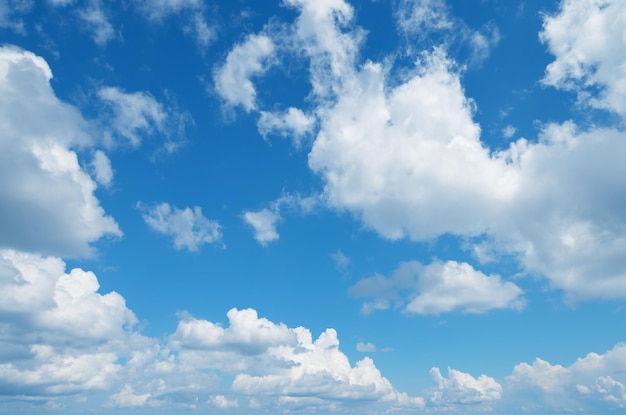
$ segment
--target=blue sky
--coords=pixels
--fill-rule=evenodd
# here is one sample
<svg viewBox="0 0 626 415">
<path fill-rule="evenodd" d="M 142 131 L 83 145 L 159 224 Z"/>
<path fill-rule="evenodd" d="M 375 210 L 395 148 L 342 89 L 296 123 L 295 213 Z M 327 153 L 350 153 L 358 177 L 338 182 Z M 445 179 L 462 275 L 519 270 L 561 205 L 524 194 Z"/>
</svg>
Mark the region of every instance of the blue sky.
<svg viewBox="0 0 626 415">
<path fill-rule="evenodd" d="M 52 413 L 316 413 L 320 414 L 455 413 L 541 414 L 574 411 L 617 414 L 626 408 L 626 348 L 623 304 L 626 297 L 626 172 L 622 164 L 626 149 L 626 4 L 617 0 L 516 1 L 500 0 L 323 0 L 232 1 L 172 0 L 132 1 L 0 0 L 0 413 Z"/>
</svg>

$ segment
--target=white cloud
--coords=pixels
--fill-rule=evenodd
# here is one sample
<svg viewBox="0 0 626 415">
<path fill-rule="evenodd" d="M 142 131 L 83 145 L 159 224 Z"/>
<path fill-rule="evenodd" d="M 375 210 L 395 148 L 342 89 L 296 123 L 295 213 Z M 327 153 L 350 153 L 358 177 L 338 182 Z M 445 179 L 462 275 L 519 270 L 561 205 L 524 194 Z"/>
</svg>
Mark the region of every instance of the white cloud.
<svg viewBox="0 0 626 415">
<path fill-rule="evenodd" d="M 119 392 L 110 396 L 110 403 L 114 406 L 120 408 L 125 408 L 140 407 L 144 406 L 147 402 L 151 395 L 150 393 L 140 394 L 136 394 L 132 386 L 126 383 Z"/>
<path fill-rule="evenodd" d="M 450 44 L 458 42 L 469 49 L 468 65 L 473 66 L 479 66 L 488 58 L 492 48 L 499 43 L 500 37 L 498 28 L 489 23 L 479 30 L 472 29 L 463 21 L 450 15 L 449 7 L 444 0 L 399 0 L 394 3 L 394 14 L 399 31 L 407 37 L 407 53 L 415 54 L 413 36 L 422 39 L 429 38 L 433 43 Z"/>
<path fill-rule="evenodd" d="M 402 307 L 406 312 L 422 314 L 436 314 L 458 310 L 464 313 L 482 313 L 492 309 L 500 309 L 504 308 L 519 309 L 523 307 L 522 290 L 511 282 L 502 281 L 498 275 L 487 276 L 466 263 L 460 263 L 453 261 L 443 262 L 434 262 L 425 266 L 416 261 L 401 263 L 390 278 L 378 275 L 363 279 L 349 289 L 354 297 L 369 299 L 362 305 L 362 313 L 368 314 L 376 310 Z"/>
<path fill-rule="evenodd" d="M 239 404 L 237 400 L 231 400 L 227 399 L 224 395 L 215 395 L 210 398 L 208 402 L 217 408 L 223 409 L 230 408 L 235 408 L 239 407 Z"/>
<path fill-rule="evenodd" d="M 242 43 L 234 47 L 229 53 L 224 64 L 215 71 L 214 76 L 215 87 L 218 94 L 231 106 L 241 106 L 248 112 L 257 108 L 256 97 L 256 90 L 250 78 L 263 74 L 271 63 L 272 58 L 275 52 L 274 42 L 266 35 L 251 35 Z"/>
<path fill-rule="evenodd" d="M 367 343 L 360 341 L 359 341 L 356 346 L 356 350 L 360 352 L 375 352 L 378 350 L 376 346 L 372 343 L 368 342 Z"/>
<path fill-rule="evenodd" d="M 420 34 L 424 36 L 428 33 L 437 30 L 450 30 L 454 28 L 454 24 L 449 17 L 447 3 L 443 0 L 401 0 L 396 3 L 395 12 L 396 24 L 401 31 L 407 34 Z"/>
<path fill-rule="evenodd" d="M 187 10 L 197 11 L 202 9 L 203 4 L 202 0 L 139 0 L 136 5 L 149 19 L 156 20 L 160 20 L 172 14 L 177 14 Z"/>
<path fill-rule="evenodd" d="M 310 330 L 302 327 L 292 328 L 259 317 L 254 309 L 239 310 L 233 309 L 228 312 L 229 325 L 225 327 L 209 321 L 183 316 L 175 333 L 170 339 L 171 348 L 179 351 L 179 360 L 201 370 L 217 370 L 235 375 L 230 392 L 248 397 L 264 407 L 282 410 L 298 408 L 310 411 L 331 406 L 336 410 L 344 406 L 348 407 L 363 400 L 372 405 L 391 407 L 423 407 L 423 399 L 409 396 L 394 389 L 390 382 L 381 375 L 371 359 L 366 358 L 351 366 L 346 355 L 340 351 L 336 331 L 328 328 L 314 342 Z M 213 397 L 208 402 L 218 407 L 223 400 Z M 232 402 L 225 395 L 224 402 Z"/>
<path fill-rule="evenodd" d="M 176 331 L 172 338 L 175 343 L 181 347 L 196 349 L 236 349 L 242 352 L 255 354 L 263 352 L 272 346 L 296 344 L 296 334 L 284 324 L 276 324 L 264 318 L 258 318 L 257 311 L 252 309 L 238 310 L 234 308 L 227 313 L 230 327 L 224 328 L 220 325 L 204 320 L 193 319 L 189 317 L 180 321 Z"/>
<path fill-rule="evenodd" d="M 623 408 L 626 404 L 625 396 L 626 368 L 626 345 L 619 343 L 603 354 L 591 353 L 584 357 L 578 359 L 570 366 L 553 365 L 537 357 L 531 365 L 527 363 L 521 363 L 515 366 L 511 375 L 506 378 L 505 388 L 511 396 L 511 404 L 521 401 L 531 401 L 540 408 L 552 408 L 560 411 L 567 410 L 579 410 L 590 406 L 596 408 Z"/>
<path fill-rule="evenodd" d="M 52 73 L 45 60 L 31 53 L 12 47 L 2 47 L 0 51 L 0 122 L 2 126 L 0 137 L 0 197 L 0 226 L 3 230 L 0 236 L 0 247 L 10 247 L 25 250 L 74 256 L 89 255 L 92 251 L 89 244 L 106 235 L 121 236 L 121 232 L 113 219 L 107 216 L 94 195 L 96 185 L 80 165 L 74 149 L 90 145 L 93 140 L 87 133 L 88 125 L 76 108 L 59 100 L 55 95 L 50 85 Z"/>
<path fill-rule="evenodd" d="M 492 378 L 485 375 L 480 375 L 477 379 L 467 373 L 448 368 L 448 378 L 443 377 L 439 369 L 435 367 L 430 370 L 431 377 L 437 384 L 437 389 L 431 397 L 431 401 L 437 405 L 462 404 L 478 404 L 491 402 L 501 400 L 503 391 L 501 385 Z"/>
<path fill-rule="evenodd" d="M 547 66 L 544 80 L 545 84 L 569 90 L 577 91 L 581 100 L 595 107 L 614 111 L 622 117 L 626 117 L 626 75 L 623 69 L 626 64 L 626 38 L 622 35 L 626 29 L 626 4 L 619 0 L 565 0 L 560 3 L 559 11 L 553 15 L 545 15 L 543 27 L 540 37 L 556 59 Z M 599 94 L 593 89 L 600 89 Z"/>
<path fill-rule="evenodd" d="M 511 125 L 508 125 L 503 128 L 502 133 L 504 137 L 504 138 L 509 139 L 513 137 L 517 131 L 515 127 Z"/>
<path fill-rule="evenodd" d="M 104 87 L 98 90 L 98 96 L 110 112 L 110 117 L 104 121 L 110 126 L 105 137 L 105 143 L 112 146 L 115 142 L 114 137 L 126 138 L 131 146 L 138 147 L 141 143 L 143 134 L 152 134 L 156 131 L 165 134 L 165 123 L 168 116 L 162 105 L 149 94 L 144 92 L 128 93 L 116 87 Z"/>
<path fill-rule="evenodd" d="M 221 227 L 217 221 L 207 219 L 202 213 L 202 209 L 197 206 L 192 208 L 188 207 L 181 209 L 171 206 L 167 203 L 163 203 L 150 207 L 145 206 L 139 203 L 138 207 L 143 210 L 142 216 L 144 220 L 153 230 L 166 235 L 173 236 L 174 240 L 174 247 L 179 250 L 186 249 L 193 252 L 198 250 L 203 245 L 209 243 L 217 243 L 222 240 Z"/>
<path fill-rule="evenodd" d="M 338 250 L 330 255 L 335 264 L 336 269 L 340 272 L 344 274 L 348 272 L 348 270 L 350 263 L 350 258 L 344 254 L 341 250 Z"/>
<path fill-rule="evenodd" d="M 259 211 L 246 211 L 243 213 L 243 217 L 246 223 L 253 227 L 255 234 L 255 240 L 264 246 L 270 242 L 280 239 L 276 229 L 276 223 L 281 219 L 279 214 L 275 211 L 265 208 Z"/>
<path fill-rule="evenodd" d="M 319 195 L 305 196 L 294 194 L 285 193 L 270 203 L 270 208 L 264 208 L 258 211 L 244 211 L 242 215 L 245 222 L 252 226 L 255 232 L 255 238 L 260 244 L 264 246 L 268 243 L 279 239 L 279 235 L 276 229 L 277 223 L 282 220 L 281 211 L 288 210 L 303 214 L 307 214 L 312 213 L 317 206 L 319 206 L 321 199 Z"/>
<path fill-rule="evenodd" d="M 112 183 L 114 173 L 111 164 L 110 160 L 104 152 L 100 150 L 95 150 L 91 166 L 93 169 L 96 181 L 103 186 L 108 188 Z"/>
<path fill-rule="evenodd" d="M 24 34 L 26 31 L 23 21 L 17 16 L 19 16 L 30 11 L 32 7 L 32 0 L 3 0 L 0 4 L 0 28 L 7 28 L 19 33 Z"/>
<path fill-rule="evenodd" d="M 76 268 L 65 274 L 65 263 L 59 259 L 3 249 L 0 253 L 0 324 L 3 334 L 1 344 L 5 352 L 20 355 L 22 359 L 3 360 L 0 364 L 0 387 L 5 389 L 9 384 L 18 395 L 56 395 L 96 389 L 104 389 L 110 386 L 121 369 L 117 361 L 119 354 L 126 346 L 115 347 L 121 340 L 128 346 L 133 343 L 132 327 L 138 322 L 133 313 L 126 307 L 124 299 L 117 293 L 100 294 L 98 281 L 93 273 Z"/>
<path fill-rule="evenodd" d="M 310 331 L 303 328 L 292 329 L 297 336 L 297 346 L 275 348 L 268 351 L 277 363 L 271 371 L 254 375 L 243 373 L 237 374 L 233 382 L 233 390 L 243 394 L 266 396 L 299 397 L 311 396 L 326 401 L 342 401 L 361 400 L 389 402 L 391 405 L 410 400 L 415 407 L 423 407 L 423 400 L 419 398 L 410 398 L 397 392 L 386 378 L 382 376 L 369 357 L 359 361 L 352 367 L 347 358 L 338 348 L 339 344 L 334 329 L 328 329 L 313 343 Z"/>
<path fill-rule="evenodd" d="M 105 45 L 117 36 L 110 22 L 105 10 L 102 6 L 100 0 L 91 0 L 86 8 L 79 11 L 79 16 L 83 22 L 92 33 L 92 37 L 95 43 L 99 45 Z M 60 5 L 67 5 L 66 1 Z"/>
<path fill-rule="evenodd" d="M 523 291 L 512 282 L 504 281 L 497 275 L 488 276 L 476 270 L 469 264 L 452 261 L 444 263 L 434 263 L 429 265 L 420 276 L 418 283 L 418 293 L 406 307 L 406 311 L 422 314 L 447 312 L 459 309 L 467 313 L 482 313 L 494 308 L 506 308 L 519 309 L 524 306 L 524 301 L 521 297 Z"/>
<path fill-rule="evenodd" d="M 624 251 L 626 239 L 622 237 L 626 222 L 616 189 L 625 188 L 624 173 L 616 155 L 622 154 L 623 134 L 616 130 L 591 128 L 587 131 L 578 131 L 572 123 L 545 126 L 537 143 L 520 138 L 503 151 L 493 151 L 480 141 L 480 126 L 473 120 L 474 102 L 466 97 L 461 82 L 461 70 L 440 47 L 420 54 L 413 69 L 397 80 L 380 64 L 372 62 L 358 63 L 358 48 L 364 32 L 351 26 L 353 9 L 343 1 L 315 2 L 296 0 L 284 3 L 300 11 L 289 39 L 281 42 L 296 46 L 310 62 L 310 80 L 318 127 L 309 156 L 309 167 L 324 180 L 323 200 L 332 208 L 353 213 L 368 227 L 389 239 L 409 238 L 423 242 L 447 234 L 465 237 L 481 249 L 483 261 L 509 255 L 518 259 L 525 272 L 544 276 L 553 288 L 564 290 L 569 299 L 625 298 L 625 260 L 618 254 Z M 497 28 L 487 27 L 482 39 L 475 45 L 498 41 Z M 374 308 L 388 308 L 384 300 L 368 305 Z M 613 2 L 599 11 L 603 14 L 617 7 Z M 581 1 L 570 1 L 564 9 L 578 5 Z M 430 16 L 425 10 L 421 19 L 441 19 Z M 436 1 L 424 5 L 439 10 Z M 602 78 L 603 82 L 622 82 L 613 78 Z"/>
<path fill-rule="evenodd" d="M 296 147 L 300 147 L 302 139 L 311 133 L 314 127 L 315 122 L 315 118 L 311 116 L 307 116 L 302 110 L 292 107 L 290 107 L 286 112 L 280 113 L 260 111 L 260 117 L 257 123 L 258 131 L 265 137 L 271 134 L 279 135 L 283 137 L 291 138 Z"/>
<path fill-rule="evenodd" d="M 204 16 L 204 2 L 201 0 L 138 0 L 132 4 L 149 20 L 153 22 L 160 22 L 169 17 L 179 15 L 183 15 L 187 22 L 183 27 L 183 31 L 193 36 L 200 47 L 205 48 L 216 38 L 216 32 L 214 28 L 208 24 Z"/>
</svg>

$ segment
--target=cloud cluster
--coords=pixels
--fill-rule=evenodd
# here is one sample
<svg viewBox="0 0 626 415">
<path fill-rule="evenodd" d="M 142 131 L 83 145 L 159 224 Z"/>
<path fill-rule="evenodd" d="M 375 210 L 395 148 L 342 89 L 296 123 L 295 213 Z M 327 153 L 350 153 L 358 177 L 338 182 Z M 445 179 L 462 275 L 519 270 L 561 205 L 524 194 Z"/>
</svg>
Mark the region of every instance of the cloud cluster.
<svg viewBox="0 0 626 415">
<path fill-rule="evenodd" d="M 0 157 L 0 227 L 3 231 L 0 236 L 0 246 L 36 252 L 69 256 L 82 256 L 91 254 L 90 244 L 104 236 L 122 236 L 121 232 L 116 222 L 105 213 L 94 194 L 96 184 L 81 165 L 76 151 L 94 144 L 92 137 L 88 134 L 89 126 L 75 107 L 61 101 L 56 97 L 50 85 L 52 73 L 46 62 L 35 54 L 11 47 L 1 47 L 0 52 Z M 105 161 L 101 154 L 98 158 L 96 176 L 103 181 L 107 180 Z"/>
<path fill-rule="evenodd" d="M 511 282 L 505 282 L 497 275 L 488 276 L 476 270 L 469 264 L 450 261 L 445 263 L 435 262 L 425 266 L 416 261 L 401 263 L 391 277 L 376 275 L 363 279 L 349 289 L 353 297 L 369 299 L 362 305 L 362 313 L 368 314 L 376 310 L 382 310 L 390 308 L 401 308 L 408 313 L 427 314 L 438 314 L 457 310 L 466 313 L 482 313 L 492 309 L 521 309 L 524 305 L 521 289 Z"/>
<path fill-rule="evenodd" d="M 561 2 L 558 14 L 544 16 L 543 29 L 539 36 L 556 59 L 547 66 L 543 82 L 548 85 L 577 92 L 581 101 L 594 107 L 612 111 L 626 118 L 626 104 L 624 98 L 626 94 L 626 75 L 623 69 L 626 62 L 626 40 L 622 34 L 626 25 L 626 4 L 618 0 L 569 0 Z"/>
<path fill-rule="evenodd" d="M 186 249 L 193 252 L 198 250 L 203 244 L 218 243 L 222 240 L 221 227 L 217 221 L 208 219 L 204 216 L 200 207 L 196 206 L 192 208 L 186 207 L 183 209 L 171 206 L 164 202 L 153 206 L 149 206 L 139 203 L 137 207 L 143 211 L 142 216 L 147 225 L 157 232 L 166 235 L 172 236 L 174 240 L 174 247 L 179 250 Z"/>
<path fill-rule="evenodd" d="M 11 250 L 0 250 L 0 257 L 0 372 L 0 393 L 48 402 L 48 406 L 59 407 L 82 394 L 90 405 L 97 405 L 86 392 L 99 391 L 110 396 L 104 405 L 114 408 L 191 409 L 214 408 L 238 408 L 243 411 L 258 409 L 323 411 L 413 411 L 427 407 L 468 410 L 472 408 L 497 410 L 517 408 L 530 402 L 538 408 L 551 409 L 598 407 L 617 408 L 625 406 L 626 345 L 620 344 L 603 354 L 591 353 L 568 367 L 553 365 L 538 358 L 532 364 L 521 363 L 514 368 L 511 375 L 499 381 L 486 375 L 475 376 L 450 368 L 445 378 L 437 367 L 430 371 L 435 384 L 426 399 L 399 392 L 367 357 L 353 364 L 341 350 L 336 330 L 329 328 L 314 339 L 310 330 L 303 327 L 292 328 L 259 316 L 255 309 L 230 309 L 227 326 L 181 313 L 176 331 L 160 340 L 143 336 L 137 330 L 137 319 L 121 295 L 114 292 L 101 294 L 97 277 L 91 272 L 76 268 L 66 272 L 63 260 Z M 359 350 L 370 352 L 376 349 L 371 343 L 358 343 Z"/>
<path fill-rule="evenodd" d="M 265 247 L 270 242 L 278 240 L 280 236 L 276 228 L 278 223 L 282 220 L 281 211 L 291 211 L 303 214 L 311 213 L 321 202 L 319 195 L 304 196 L 286 193 L 275 200 L 271 202 L 269 207 L 256 211 L 243 211 L 242 216 L 243 220 L 254 229 L 254 237 L 257 242 Z"/>
<path fill-rule="evenodd" d="M 317 128 L 309 153 L 309 166 L 324 182 L 323 199 L 328 207 L 353 213 L 364 225 L 388 239 L 408 238 L 423 242 L 448 234 L 463 238 L 479 262 L 496 261 L 504 257 L 515 258 L 525 273 L 543 276 L 552 288 L 562 290 L 570 301 L 600 298 L 625 298 L 626 263 L 624 259 L 626 218 L 619 190 L 626 185 L 619 155 L 624 153 L 624 132 L 614 128 L 580 127 L 571 122 L 543 125 L 537 139 L 518 139 L 501 151 L 493 151 L 481 141 L 481 128 L 473 119 L 476 104 L 466 96 L 462 84 L 463 69 L 447 55 L 444 45 L 419 53 L 413 68 L 404 71 L 400 80 L 383 64 L 369 61 L 361 62 L 358 52 L 364 38 L 363 31 L 352 24 L 353 8 L 342 0 L 323 2 L 285 1 L 300 13 L 291 27 L 270 38 L 270 32 L 251 36 L 247 39 L 263 39 L 267 44 L 296 45 L 298 56 L 304 56 L 309 64 L 309 81 Z M 593 105 L 620 113 L 624 96 L 621 67 L 624 48 L 619 34 L 626 26 L 619 2 L 582 0 L 564 1 L 558 14 L 546 17 L 542 37 L 557 58 L 548 68 L 544 82 L 560 87 L 577 86 Z M 398 6 L 400 27 L 427 26 L 432 29 L 457 25 L 441 2 L 402 2 Z M 241 80 L 222 96 L 249 91 L 233 102 L 245 103 L 246 110 L 257 109 L 251 75 L 260 76 L 264 68 L 252 54 L 257 69 L 240 71 Z M 275 229 L 275 220 L 263 222 L 267 229 Z M 235 57 L 242 46 L 237 46 L 232 53 Z M 259 125 L 266 127 L 267 115 Z"/>
</svg>

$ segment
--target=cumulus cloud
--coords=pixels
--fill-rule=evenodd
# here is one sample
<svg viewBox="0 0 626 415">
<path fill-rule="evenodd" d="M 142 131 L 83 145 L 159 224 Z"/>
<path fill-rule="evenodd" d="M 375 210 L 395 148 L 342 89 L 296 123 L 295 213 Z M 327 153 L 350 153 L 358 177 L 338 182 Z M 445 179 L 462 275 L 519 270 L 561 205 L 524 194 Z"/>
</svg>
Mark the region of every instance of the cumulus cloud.
<svg viewBox="0 0 626 415">
<path fill-rule="evenodd" d="M 538 358 L 531 364 L 521 363 L 515 366 L 511 375 L 506 378 L 505 388 L 512 396 L 511 403 L 517 401 L 533 401 L 537 407 L 549 408 L 561 410 L 578 410 L 594 404 L 596 408 L 623 408 L 626 404 L 624 392 L 626 381 L 626 345 L 619 343 L 603 354 L 591 353 L 584 357 L 578 359 L 570 366 L 553 365 L 546 361 Z"/>
<path fill-rule="evenodd" d="M 257 108 L 256 97 L 256 90 L 252 81 L 252 77 L 260 75 L 266 71 L 272 60 L 275 50 L 274 42 L 266 35 L 251 35 L 242 43 L 236 46 L 229 52 L 223 65 L 217 68 L 214 74 L 214 79 L 216 91 L 225 101 L 230 106 L 241 106 L 248 112 Z"/>
<path fill-rule="evenodd" d="M 626 118 L 626 75 L 623 69 L 626 64 L 626 40 L 623 35 L 626 25 L 626 4 L 618 0 L 563 0 L 557 13 L 544 16 L 543 29 L 539 36 L 556 59 L 547 66 L 543 82 L 548 85 L 578 92 L 580 100 L 592 106 L 612 111 Z M 599 93 L 594 92 L 599 89 Z"/>
<path fill-rule="evenodd" d="M 64 261 L 54 257 L 47 257 L 3 249 L 0 253 L 0 324 L 3 334 L 1 355 L 8 353 L 22 358 L 7 361 L 3 357 L 0 366 L 0 389 L 5 390 L 10 387 L 16 395 L 52 395 L 72 393 L 95 389 L 105 389 L 111 385 L 121 368 L 118 362 L 118 349 L 112 345 L 121 340 L 127 341 L 132 335 L 132 328 L 137 322 L 136 316 L 126 307 L 124 299 L 115 292 L 100 295 L 98 281 L 93 273 L 76 268 L 66 274 Z"/>
<path fill-rule="evenodd" d="M 431 377 L 437 385 L 437 389 L 433 394 L 431 398 L 432 402 L 438 405 L 461 404 L 478 404 L 500 400 L 502 397 L 502 386 L 492 378 L 485 375 L 480 375 L 477 379 L 467 373 L 448 368 L 448 378 L 443 377 L 439 369 L 435 367 L 430 370 Z"/>
<path fill-rule="evenodd" d="M 94 142 L 88 133 L 89 127 L 76 108 L 59 100 L 50 86 L 52 73 L 45 60 L 29 52 L 11 47 L 2 47 L 0 51 L 0 138 L 0 213 L 0 228 L 4 229 L 0 237 L 0 247 L 10 247 L 24 250 L 73 256 L 89 255 L 92 251 L 89 244 L 105 236 L 122 236 L 121 232 L 116 222 L 104 212 L 94 194 L 97 185 L 82 168 L 74 149 L 89 146 Z"/>
<path fill-rule="evenodd" d="M 282 220 L 281 211 L 291 211 L 303 214 L 310 214 L 321 202 L 319 195 L 303 196 L 296 194 L 285 193 L 270 203 L 269 208 L 264 208 L 258 211 L 244 211 L 242 215 L 244 221 L 254 229 L 255 235 L 255 240 L 265 247 L 268 243 L 279 239 L 279 235 L 276 228 L 277 223 Z"/>
<path fill-rule="evenodd" d="M 361 412 L 365 409 L 379 411 L 414 411 L 428 406 L 467 409 L 469 404 L 484 409 L 509 409 L 527 405 L 548 410 L 591 408 L 620 409 L 625 403 L 626 345 L 619 344 L 603 354 L 591 353 L 565 368 L 537 358 L 532 364 L 520 363 L 502 383 L 486 375 L 474 376 L 450 368 L 446 378 L 436 367 L 430 371 L 435 384 L 428 400 L 399 392 L 378 370 L 371 359 L 365 358 L 352 365 L 341 349 L 336 331 L 329 327 L 314 340 L 311 331 L 303 327 L 292 328 L 259 316 L 255 309 L 229 310 L 227 326 L 181 313 L 176 332 L 160 340 L 144 337 L 136 331 L 137 319 L 121 295 L 114 292 L 101 293 L 97 277 L 91 272 L 76 268 L 68 271 L 62 259 L 9 250 L 0 250 L 0 390 L 10 392 L 19 399 L 49 401 L 49 406 L 60 407 L 81 395 L 90 400 L 93 392 L 110 394 L 105 406 L 119 408 L 203 409 L 201 405 L 223 409 L 247 406 L 275 411 L 297 410 L 316 411 Z M 359 350 L 372 351 L 376 346 L 362 342 Z"/>
<path fill-rule="evenodd" d="M 271 134 L 277 135 L 291 139 L 296 147 L 300 148 L 302 139 L 311 133 L 313 129 L 315 121 L 314 117 L 306 115 L 302 110 L 292 107 L 290 107 L 287 111 L 280 113 L 261 111 L 257 126 L 260 133 L 265 137 Z"/>
<path fill-rule="evenodd" d="M 352 213 L 366 226 L 387 239 L 407 238 L 424 242 L 448 234 L 462 237 L 482 262 L 506 256 L 516 258 L 524 273 L 544 276 L 551 287 L 565 292 L 568 300 L 603 298 L 625 298 L 626 262 L 623 256 L 625 219 L 619 189 L 624 188 L 624 173 L 617 155 L 623 154 L 624 133 L 617 129 L 591 127 L 583 130 L 571 122 L 544 125 L 536 140 L 520 138 L 501 151 L 493 151 L 482 142 L 480 126 L 473 119 L 476 104 L 466 96 L 462 84 L 463 68 L 449 58 L 443 46 L 419 52 L 414 66 L 398 79 L 381 64 L 369 61 L 360 62 L 358 52 L 364 33 L 352 23 L 353 8 L 342 0 L 323 2 L 294 0 L 283 3 L 300 13 L 288 32 L 289 39 L 275 38 L 297 49 L 309 64 L 310 97 L 317 120 L 308 162 L 311 170 L 324 180 L 323 201 L 331 208 Z M 542 37 L 558 59 L 547 71 L 545 82 L 563 88 L 571 78 L 582 84 L 599 106 L 619 113 L 624 91 L 620 90 L 623 48 L 619 49 L 622 23 L 621 3 L 575 0 L 564 2 L 557 15 L 546 17 Z M 402 2 L 405 24 L 436 26 L 438 20 L 445 29 L 446 9 L 440 1 Z M 262 75 L 264 67 L 251 55 L 256 72 L 245 69 L 237 85 L 246 85 L 247 92 L 231 101 L 255 110 L 255 89 L 249 81 L 251 74 Z M 498 41 L 497 28 L 485 28 L 486 32 L 470 37 L 477 47 Z M 603 42 L 593 53 L 585 40 L 600 36 Z M 241 58 L 246 43 L 236 46 L 229 56 Z M 265 221 L 269 234 L 276 238 L 275 222 Z M 599 22 L 605 22 L 590 36 L 584 34 Z M 373 308 L 388 308 L 384 301 L 370 304 Z M 566 30 L 579 25 L 584 30 Z M 262 35 L 248 37 L 257 41 Z M 591 12 L 584 13 L 587 3 Z"/>
<path fill-rule="evenodd" d="M 249 397 L 269 408 L 287 409 L 296 406 L 302 409 L 313 410 L 333 406 L 336 410 L 363 400 L 375 405 L 419 408 L 425 404 L 422 398 L 409 396 L 396 390 L 387 379 L 382 376 L 371 359 L 365 358 L 352 366 L 344 353 L 340 351 L 336 330 L 327 328 L 314 342 L 311 331 L 302 327 L 292 328 L 259 317 L 254 309 L 239 310 L 233 309 L 228 312 L 229 325 L 225 327 L 209 321 L 183 316 L 176 331 L 170 339 L 171 347 L 179 352 L 179 360 L 188 362 L 198 369 L 215 370 L 233 374 L 232 392 Z M 225 395 L 224 400 L 212 398 L 208 402 L 216 406 L 230 402 Z"/>
<path fill-rule="evenodd" d="M 202 209 L 198 206 L 192 208 L 188 207 L 181 209 L 171 206 L 167 203 L 163 203 L 150 207 L 139 203 L 138 207 L 143 211 L 142 216 L 145 222 L 154 230 L 165 235 L 174 237 L 174 247 L 179 250 L 184 249 L 194 252 L 199 250 L 203 244 L 218 243 L 222 240 L 221 227 L 217 221 L 207 219 L 202 213 Z"/>
<path fill-rule="evenodd" d="M 251 226 L 254 230 L 255 235 L 254 236 L 255 240 L 264 246 L 271 242 L 279 239 L 279 235 L 276 229 L 276 224 L 281 218 L 278 212 L 265 208 L 259 211 L 247 211 L 243 212 L 243 218 L 245 222 Z"/>
<path fill-rule="evenodd" d="M 144 92 L 128 93 L 116 87 L 104 87 L 98 90 L 98 97 L 110 112 L 110 117 L 106 121 L 111 128 L 106 133 L 105 142 L 110 145 L 114 144 L 117 137 L 125 139 L 132 147 L 138 147 L 142 141 L 142 134 L 151 134 L 155 132 L 164 133 L 167 115 L 162 105 L 149 94 Z"/>
<path fill-rule="evenodd" d="M 482 313 L 492 309 L 510 308 L 519 309 L 524 306 L 521 289 L 511 282 L 502 281 L 498 275 L 487 276 L 466 263 L 460 263 L 453 261 L 443 262 L 434 262 L 426 266 L 416 261 L 401 263 L 391 277 L 376 275 L 363 279 L 350 288 L 350 293 L 357 298 L 369 298 L 362 306 L 362 313 L 368 314 L 376 310 L 383 310 L 391 307 L 400 308 L 407 312 L 421 314 L 438 314 L 457 310 L 466 313 Z"/>
</svg>

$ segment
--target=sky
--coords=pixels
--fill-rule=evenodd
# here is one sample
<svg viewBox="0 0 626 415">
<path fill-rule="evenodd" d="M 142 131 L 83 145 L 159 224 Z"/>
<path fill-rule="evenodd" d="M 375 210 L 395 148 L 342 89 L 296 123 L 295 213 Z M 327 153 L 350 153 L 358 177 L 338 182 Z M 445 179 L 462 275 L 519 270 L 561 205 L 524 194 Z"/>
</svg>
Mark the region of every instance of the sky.
<svg viewBox="0 0 626 415">
<path fill-rule="evenodd" d="M 613 0 L 161 0 L 0 0 L 0 412 L 28 414 L 231 414 L 294 413 L 335 414 L 476 414 L 623 413 L 626 409 L 626 163 L 626 2 Z"/>
</svg>

